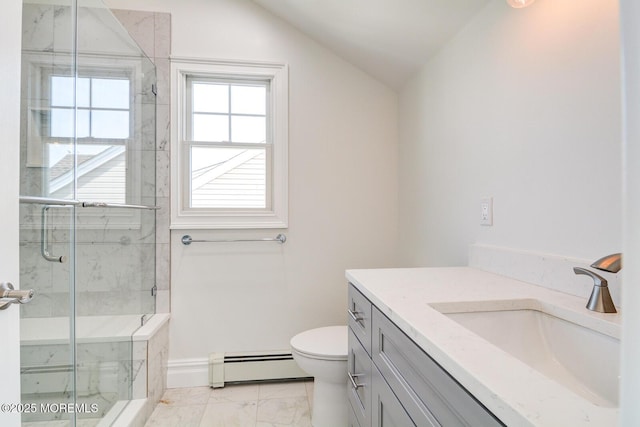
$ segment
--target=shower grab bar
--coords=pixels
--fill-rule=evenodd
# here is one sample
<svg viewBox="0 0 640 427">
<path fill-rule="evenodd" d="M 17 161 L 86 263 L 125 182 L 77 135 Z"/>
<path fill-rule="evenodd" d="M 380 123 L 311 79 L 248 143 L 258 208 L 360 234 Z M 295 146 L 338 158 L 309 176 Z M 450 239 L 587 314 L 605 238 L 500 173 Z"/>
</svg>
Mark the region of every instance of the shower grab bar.
<svg viewBox="0 0 640 427">
<path fill-rule="evenodd" d="M 91 202 L 74 200 L 60 199 L 42 197 L 20 196 L 20 203 L 33 204 L 53 205 L 60 206 L 76 206 L 88 208 L 114 208 L 137 209 L 159 210 L 162 207 L 156 206 L 129 204 L 122 204 L 102 202 Z"/>
<path fill-rule="evenodd" d="M 100 208 L 121 208 L 130 209 L 153 210 L 158 210 L 162 208 L 158 206 L 143 205 L 127 204 L 122 204 L 99 202 L 81 202 L 80 206 L 87 208 L 91 207 Z"/>
<path fill-rule="evenodd" d="M 53 205 L 60 206 L 74 206 L 79 205 L 82 203 L 76 200 L 61 199 L 41 197 L 27 196 L 20 196 L 19 199 L 20 203 L 33 204 Z"/>
<path fill-rule="evenodd" d="M 55 207 L 64 207 L 69 205 L 45 205 L 42 207 L 41 222 L 41 254 L 45 260 L 51 262 L 66 263 L 67 257 L 63 255 L 59 256 L 53 255 L 49 252 L 49 233 L 47 217 L 48 217 L 47 213 L 50 208 Z"/>
<path fill-rule="evenodd" d="M 189 245 L 192 243 L 224 243 L 247 242 L 277 242 L 281 244 L 285 243 L 287 239 L 284 234 L 280 233 L 274 238 L 250 239 L 232 239 L 210 240 L 198 240 L 194 239 L 189 235 L 184 235 L 181 240 L 183 245 Z"/>
</svg>

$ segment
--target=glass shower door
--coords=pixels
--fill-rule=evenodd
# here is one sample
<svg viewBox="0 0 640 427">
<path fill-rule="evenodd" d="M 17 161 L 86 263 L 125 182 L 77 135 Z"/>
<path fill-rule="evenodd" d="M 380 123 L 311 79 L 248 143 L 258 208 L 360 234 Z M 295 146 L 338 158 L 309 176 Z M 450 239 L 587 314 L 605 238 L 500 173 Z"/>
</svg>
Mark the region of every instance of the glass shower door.
<svg viewBox="0 0 640 427">
<path fill-rule="evenodd" d="M 67 410 L 75 401 L 76 380 L 75 371 L 75 295 L 73 291 L 75 268 L 75 216 L 72 193 L 54 201 L 51 194 L 51 181 L 59 177 L 73 180 L 75 172 L 73 167 L 74 143 L 73 86 L 63 93 L 52 89 L 53 76 L 70 79 L 75 75 L 75 5 L 32 4 L 26 1 L 23 5 L 23 26 L 21 107 L 22 129 L 21 136 L 20 227 L 20 273 L 23 286 L 33 288 L 36 296 L 31 303 L 21 307 L 21 380 L 22 402 L 34 410 L 22 414 L 23 423 L 39 423 L 46 425 L 54 421 L 64 421 L 74 426 L 74 415 Z M 57 104 L 68 104 L 64 115 L 52 107 Z M 58 161 L 56 156 L 61 149 L 65 152 L 63 161 Z"/>
<path fill-rule="evenodd" d="M 109 425 L 134 396 L 133 380 L 144 367 L 142 360 L 134 360 L 132 335 L 155 310 L 155 73 L 155 67 L 100 0 L 81 0 L 48 2 L 25 0 L 23 4 L 23 50 L 21 164 L 20 270 L 22 287 L 34 289 L 36 296 L 30 304 L 21 307 L 22 326 L 21 351 L 22 402 L 38 410 L 23 415 L 23 423 L 74 425 Z"/>
</svg>

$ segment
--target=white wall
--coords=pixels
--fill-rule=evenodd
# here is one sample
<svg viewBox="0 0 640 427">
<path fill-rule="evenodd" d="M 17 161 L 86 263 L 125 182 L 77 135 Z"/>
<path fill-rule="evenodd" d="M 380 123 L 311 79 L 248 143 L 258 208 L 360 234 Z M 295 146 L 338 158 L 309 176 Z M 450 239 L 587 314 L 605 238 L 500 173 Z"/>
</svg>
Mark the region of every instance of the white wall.
<svg viewBox="0 0 640 427">
<path fill-rule="evenodd" d="M 638 25 L 640 18 L 640 4 L 635 0 L 622 0 L 620 13 L 623 39 L 625 112 L 624 128 L 625 132 L 625 233 L 624 252 L 626 257 L 623 272 L 624 283 L 630 286 L 623 286 L 624 301 L 623 306 L 623 323 L 621 377 L 621 407 L 620 426 L 640 426 L 640 408 L 637 397 L 640 393 L 640 367 L 638 363 L 640 356 L 640 342 L 637 338 L 640 334 L 640 287 L 634 284 L 640 283 L 640 221 L 640 170 L 638 166 L 640 162 L 640 29 Z"/>
<path fill-rule="evenodd" d="M 289 151 L 289 229 L 285 230 L 288 240 L 282 247 L 275 243 L 221 244 L 196 244 L 186 247 L 179 242 L 182 234 L 190 234 L 195 238 L 254 237 L 276 236 L 277 230 L 216 232 L 201 230 L 174 230 L 171 235 L 172 307 L 170 360 L 208 357 L 208 352 L 287 349 L 291 335 L 312 327 L 346 323 L 346 296 L 345 269 L 396 265 L 397 215 L 397 95 L 389 89 L 249 1 L 227 0 L 107 0 L 108 7 L 166 12 L 172 14 L 172 55 L 222 59 L 246 59 L 289 63 L 290 80 Z"/>
<path fill-rule="evenodd" d="M 20 94 L 19 85 L 20 75 L 21 5 L 20 0 L 3 1 L 0 19 L 0 107 L 0 126 L 2 130 L 0 170 L 0 181 L 2 185 L 0 196 L 2 203 L 0 207 L 0 219 L 2 227 L 0 247 L 0 282 L 12 282 L 16 287 L 20 287 L 19 276 L 18 245 L 18 209 L 20 126 Z M 0 384 L 0 403 L 20 403 L 19 307 L 17 305 L 0 312 L 0 324 L 3 330 L 0 348 L 0 359 L 3 364 L 3 378 Z M 7 412 L 3 411 L 0 414 L 0 425 L 13 427 L 20 426 L 20 414 L 16 411 Z M 23 288 L 30 285 L 23 283 Z"/>
<path fill-rule="evenodd" d="M 400 217 L 403 258 L 408 265 L 434 266 L 467 264 L 467 246 L 472 242 L 594 260 L 599 257 L 622 249 L 621 217 L 622 213 L 621 170 L 621 115 L 618 4 L 613 0 L 554 0 L 539 0 L 527 9 L 512 9 L 502 0 L 495 0 L 488 5 L 402 89 L 399 104 L 400 154 Z M 494 196 L 494 227 L 479 226 L 479 201 L 484 196 Z"/>
</svg>

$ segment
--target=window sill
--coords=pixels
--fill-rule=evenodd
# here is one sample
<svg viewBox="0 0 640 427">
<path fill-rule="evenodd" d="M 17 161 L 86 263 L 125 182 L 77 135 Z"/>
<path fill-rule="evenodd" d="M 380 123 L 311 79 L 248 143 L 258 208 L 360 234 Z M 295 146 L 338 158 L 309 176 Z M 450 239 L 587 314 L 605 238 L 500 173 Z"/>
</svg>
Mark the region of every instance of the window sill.
<svg viewBox="0 0 640 427">
<path fill-rule="evenodd" d="M 288 228 L 288 223 L 285 218 L 281 218 L 271 214 L 272 215 L 257 216 L 253 215 L 249 217 L 235 216 L 230 217 L 222 216 L 217 217 L 207 216 L 197 216 L 179 217 L 172 220 L 170 227 L 173 230 L 198 229 L 282 229 Z"/>
</svg>

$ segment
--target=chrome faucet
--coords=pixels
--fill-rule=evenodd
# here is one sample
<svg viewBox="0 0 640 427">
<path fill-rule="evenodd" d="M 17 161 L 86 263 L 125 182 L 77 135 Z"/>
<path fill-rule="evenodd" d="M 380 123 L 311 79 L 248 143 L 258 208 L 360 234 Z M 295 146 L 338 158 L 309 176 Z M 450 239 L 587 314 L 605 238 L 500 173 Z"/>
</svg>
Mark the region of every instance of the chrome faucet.
<svg viewBox="0 0 640 427">
<path fill-rule="evenodd" d="M 608 287 L 608 283 L 606 279 L 599 275 L 589 270 L 578 267 L 573 268 L 575 274 L 580 274 L 590 276 L 594 282 L 594 286 L 586 307 L 590 310 L 605 313 L 617 313 L 617 311 L 611 297 Z M 618 253 L 603 257 L 591 264 L 591 267 L 609 272 L 616 273 L 622 268 L 622 254 Z"/>
<path fill-rule="evenodd" d="M 608 255 L 599 259 L 592 264 L 591 263 L 591 267 L 599 269 L 605 271 L 615 273 L 619 272 L 622 267 L 622 253 L 616 253 L 614 254 Z"/>
</svg>

